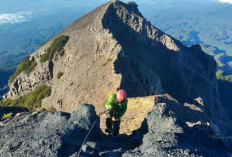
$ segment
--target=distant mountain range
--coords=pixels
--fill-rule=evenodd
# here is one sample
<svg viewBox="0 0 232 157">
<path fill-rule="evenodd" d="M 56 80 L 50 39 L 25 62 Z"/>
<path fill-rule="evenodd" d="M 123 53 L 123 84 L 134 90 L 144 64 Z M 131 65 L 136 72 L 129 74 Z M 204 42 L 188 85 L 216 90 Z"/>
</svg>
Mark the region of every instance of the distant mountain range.
<svg viewBox="0 0 232 157">
<path fill-rule="evenodd" d="M 7 92 L 9 89 L 7 83 L 8 85 L 8 80 L 11 75 L 13 74 L 14 70 L 15 69 L 9 69 L 7 70 L 0 70 L 0 77 L 1 75 L 0 81 L 1 79 L 0 84 L 0 101 L 2 98 L 3 94 Z"/>
</svg>

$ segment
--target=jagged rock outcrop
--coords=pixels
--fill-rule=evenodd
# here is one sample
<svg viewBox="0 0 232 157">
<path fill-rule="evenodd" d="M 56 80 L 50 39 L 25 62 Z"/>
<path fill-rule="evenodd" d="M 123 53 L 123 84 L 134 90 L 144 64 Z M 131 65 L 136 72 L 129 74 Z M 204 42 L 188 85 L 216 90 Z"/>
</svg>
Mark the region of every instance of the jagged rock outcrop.
<svg viewBox="0 0 232 157">
<path fill-rule="evenodd" d="M 51 113 L 47 112 L 30 114 L 25 114 L 3 122 L 3 126 L 0 126 L 0 156 L 7 156 L 18 157 L 25 156 L 68 157 L 68 156 L 77 157 L 82 143 L 90 128 L 94 121 L 98 120 L 81 152 L 79 156 L 123 156 L 127 157 L 132 156 L 213 156 L 229 156 L 231 153 L 231 139 L 227 138 L 222 138 L 210 137 L 213 133 L 210 128 L 204 126 L 204 123 L 208 120 L 204 113 L 193 110 L 180 104 L 174 99 L 167 95 L 162 96 L 158 96 L 155 101 L 155 108 L 149 113 L 139 129 L 135 131 L 130 136 L 124 135 L 120 135 L 116 137 L 107 136 L 102 133 L 99 126 L 99 118 L 96 114 L 93 106 L 87 105 L 83 105 L 76 111 L 71 114 L 63 112 L 57 112 Z M 202 125 L 198 124 L 190 128 L 185 122 L 193 122 L 201 120 Z"/>
<path fill-rule="evenodd" d="M 7 98 L 13 98 L 17 96 L 22 95 L 34 90 L 34 89 L 40 85 L 47 83 L 48 81 L 52 79 L 52 72 L 50 69 L 51 65 L 51 62 L 48 62 L 41 64 L 38 59 L 37 62 L 39 63 L 32 72 L 28 75 L 22 72 L 14 82 L 9 85 L 11 85 L 10 90 L 7 95 L 4 96 L 5 100 Z M 34 58 L 36 57 L 32 57 L 30 59 Z"/>
<path fill-rule="evenodd" d="M 217 126 L 210 122 L 210 125 L 206 125 L 210 120 L 204 112 L 192 109 L 191 107 L 184 106 L 180 104 L 174 99 L 167 95 L 162 96 L 157 96 L 155 102 L 155 106 L 154 110 L 149 113 L 146 118 L 146 123 L 148 128 L 148 132 L 144 134 L 143 138 L 142 143 L 139 147 L 131 151 L 125 153 L 122 155 L 126 157 L 143 156 L 216 156 L 231 156 L 232 137 L 223 137 L 218 133 Z M 194 125 L 187 125 L 190 123 Z"/>
<path fill-rule="evenodd" d="M 40 63 L 41 56 L 46 53 L 54 40 L 52 39 L 39 48 L 31 57 L 38 63 L 35 69 L 27 76 L 24 72 L 20 74 L 10 86 L 10 91 L 7 95 L 8 99 L 27 93 L 40 84 L 48 84 L 52 89 L 51 96 L 47 98 L 43 99 L 42 106 L 47 107 L 53 106 L 59 110 L 68 111 L 73 111 L 78 106 L 83 103 L 94 104 L 98 113 L 102 110 L 108 94 L 115 92 L 118 87 L 126 89 L 129 97 L 139 97 L 167 93 L 172 96 L 184 105 L 184 102 L 191 104 L 195 98 L 201 97 L 203 99 L 205 112 L 222 130 L 223 134 L 230 134 L 231 130 L 229 124 L 229 120 L 222 107 L 218 99 L 217 79 L 215 75 L 216 69 L 216 63 L 213 58 L 203 52 L 198 44 L 189 48 L 185 46 L 179 41 L 166 34 L 154 26 L 144 18 L 137 8 L 119 1 L 115 1 L 106 3 L 98 8 L 79 19 L 58 35 L 57 37 L 63 35 L 70 36 L 63 49 L 65 50 L 63 57 L 55 53 L 53 59 L 49 60 L 44 63 Z M 57 73 L 63 73 L 62 77 L 57 77 Z"/>
<path fill-rule="evenodd" d="M 24 156 L 45 156 L 49 157 L 60 156 L 69 156 L 75 153 L 80 147 L 87 132 L 90 128 L 94 120 L 98 118 L 95 113 L 93 106 L 84 106 L 77 111 L 71 114 L 62 112 L 51 113 L 47 112 L 40 113 L 34 114 L 23 114 L 22 116 L 18 117 L 6 122 L 3 127 L 0 127 L 1 132 L 0 139 L 0 156 L 13 156 L 17 157 Z M 93 131 L 95 133 L 90 136 L 89 140 L 96 140 L 100 134 L 99 128 L 95 127 Z M 89 151 L 88 154 L 92 154 Z M 99 126 L 99 123 L 96 125 Z"/>
</svg>

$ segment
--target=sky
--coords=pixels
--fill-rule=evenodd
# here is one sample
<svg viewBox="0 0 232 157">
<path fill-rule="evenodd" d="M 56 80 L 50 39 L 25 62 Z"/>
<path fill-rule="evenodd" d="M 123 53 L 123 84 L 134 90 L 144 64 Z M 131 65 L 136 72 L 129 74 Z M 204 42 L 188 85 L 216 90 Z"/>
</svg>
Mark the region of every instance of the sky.
<svg viewBox="0 0 232 157">
<path fill-rule="evenodd" d="M 219 1 L 224 3 L 228 3 L 232 4 L 232 0 L 219 0 Z"/>
<path fill-rule="evenodd" d="M 43 16 L 48 16 L 57 15 L 60 13 L 64 13 L 68 11 L 69 12 L 78 12 L 76 11 L 83 13 L 83 14 L 108 1 L 109 0 L 90 0 L 92 1 L 70 0 L 66 1 L 60 0 L 36 0 L 38 1 L 23 0 L 17 1 L 19 0 L 0 0 L 0 25 L 9 24 L 17 24 L 32 20 L 32 19 L 42 15 Z M 77 6 L 76 8 L 74 7 Z"/>
<path fill-rule="evenodd" d="M 21 23 L 26 21 L 31 17 L 33 12 L 18 12 L 14 13 L 10 13 L 0 14 L 0 25 L 4 24 L 8 24 Z"/>
</svg>

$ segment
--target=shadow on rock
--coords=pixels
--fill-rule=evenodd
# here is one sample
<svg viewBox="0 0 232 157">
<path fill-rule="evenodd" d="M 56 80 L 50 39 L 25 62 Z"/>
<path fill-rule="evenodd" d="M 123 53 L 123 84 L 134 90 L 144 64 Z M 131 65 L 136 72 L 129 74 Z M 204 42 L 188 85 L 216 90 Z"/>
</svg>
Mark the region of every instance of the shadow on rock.
<svg viewBox="0 0 232 157">
<path fill-rule="evenodd" d="M 224 141 L 219 138 L 213 138 L 213 130 L 208 126 L 203 125 L 209 121 L 209 120 L 203 112 L 197 111 L 185 106 L 180 104 L 174 100 L 172 100 L 165 96 L 162 96 L 157 98 L 155 105 L 155 109 L 147 115 L 148 133 L 143 136 L 143 142 L 137 150 L 127 152 L 123 155 L 128 156 L 179 156 L 227 156 L 231 153 L 225 145 Z"/>
<path fill-rule="evenodd" d="M 79 150 L 85 138 L 94 122 L 95 120 L 96 122 L 95 126 L 93 129 L 89 137 L 82 150 L 81 151 L 81 155 L 87 155 L 96 156 L 98 152 L 96 150 L 96 144 L 95 142 L 101 139 L 102 133 L 99 127 L 99 118 L 96 114 L 94 106 L 86 104 L 80 108 L 80 109 L 73 113 L 71 115 L 67 122 L 64 134 L 61 137 L 61 142 L 62 140 L 61 146 L 58 150 L 58 156 L 63 157 L 67 156 L 67 157 L 72 155 L 75 156 Z"/>
</svg>

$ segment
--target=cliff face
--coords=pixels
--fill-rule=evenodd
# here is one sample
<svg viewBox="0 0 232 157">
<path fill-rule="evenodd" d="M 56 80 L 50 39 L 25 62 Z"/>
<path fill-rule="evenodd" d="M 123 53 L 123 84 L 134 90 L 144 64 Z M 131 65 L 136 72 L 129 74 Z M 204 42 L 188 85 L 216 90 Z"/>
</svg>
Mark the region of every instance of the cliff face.
<svg viewBox="0 0 232 157">
<path fill-rule="evenodd" d="M 139 86 L 133 86 L 130 78 L 136 78 L 141 77 L 141 80 L 134 82 L 143 82 L 145 86 L 146 80 L 149 82 L 148 87 L 152 87 L 156 84 L 151 82 L 153 74 L 157 74 L 160 78 L 162 88 L 165 92 L 170 94 L 182 102 L 186 101 L 191 102 L 194 98 L 201 97 L 203 98 L 206 104 L 215 104 L 218 98 L 217 89 L 217 81 L 215 75 L 216 67 L 216 63 L 213 58 L 203 52 L 198 44 L 189 48 L 183 45 L 178 41 L 156 28 L 143 18 L 141 14 L 131 11 L 130 6 L 120 3 L 110 5 L 103 19 L 103 26 L 110 31 L 122 47 L 123 52 L 118 55 L 118 58 L 115 63 L 115 71 L 122 74 L 121 86 L 129 91 L 129 95 L 136 97 L 138 94 L 142 96 L 152 94 L 139 90 L 144 89 Z M 150 72 L 144 71 L 140 73 L 140 65 L 150 70 Z M 210 105 L 208 111 L 213 112 L 213 105 Z M 135 71 L 139 73 L 137 77 L 133 75 Z M 151 74 L 151 76 L 146 76 L 146 74 Z"/>
<path fill-rule="evenodd" d="M 53 106 L 60 110 L 71 111 L 75 110 L 77 106 L 84 102 L 95 104 L 103 107 L 103 102 L 108 94 L 115 91 L 115 89 L 120 85 L 121 76 L 116 74 L 115 75 L 113 63 L 116 59 L 121 47 L 117 43 L 117 41 L 113 39 L 110 33 L 102 27 L 102 18 L 109 3 L 108 3 L 91 12 L 87 15 L 78 20 L 57 36 L 66 35 L 70 37 L 64 48 L 65 52 L 63 56 L 55 54 L 53 59 L 44 63 L 40 63 L 41 55 L 45 54 L 47 50 L 51 45 L 53 41 L 56 37 L 39 48 L 36 52 L 31 55 L 31 58 L 34 58 L 38 64 L 34 70 L 27 76 L 26 74 L 22 73 L 18 76 L 14 82 L 10 84 L 11 91 L 6 96 L 10 98 L 18 96 L 33 90 L 37 85 L 45 83 L 52 86 L 52 92 L 50 98 L 44 99 L 43 104 L 45 107 L 49 106 Z M 63 76 L 59 79 L 56 77 L 59 72 L 63 72 Z M 39 79 L 34 83 L 33 76 Z M 50 64 L 52 68 L 48 68 Z M 30 85 L 35 83 L 35 86 Z M 29 88 L 26 86 L 32 86 Z M 40 70 L 36 69 L 40 68 Z"/>
<path fill-rule="evenodd" d="M 216 63 L 213 58 L 203 52 L 199 45 L 188 47 L 184 46 L 181 42 L 164 33 L 146 20 L 135 6 L 126 4 L 119 1 L 107 3 L 103 5 L 79 19 L 58 35 L 57 37 L 64 35 L 70 38 L 63 48 L 65 52 L 61 55 L 55 53 L 53 58 L 45 62 L 41 63 L 41 56 L 47 52 L 56 37 L 46 43 L 30 56 L 31 60 L 35 61 L 37 65 L 33 71 L 28 75 L 23 72 L 10 84 L 10 90 L 4 98 L 13 98 L 22 95 L 31 91 L 41 84 L 48 84 L 52 89 L 51 96 L 42 100 L 42 107 L 48 107 L 53 106 L 59 110 L 68 111 L 73 111 L 82 103 L 94 104 L 98 112 L 103 109 L 108 94 L 115 92 L 118 87 L 126 89 L 129 97 L 139 97 L 167 93 L 171 95 L 184 105 L 184 102 L 192 103 L 195 98 L 201 97 L 205 106 L 205 113 L 215 121 L 218 125 L 225 126 L 220 122 L 224 117 L 227 118 L 218 100 L 217 83 L 215 74 L 216 68 Z M 61 77 L 56 76 L 62 73 Z"/>
</svg>

